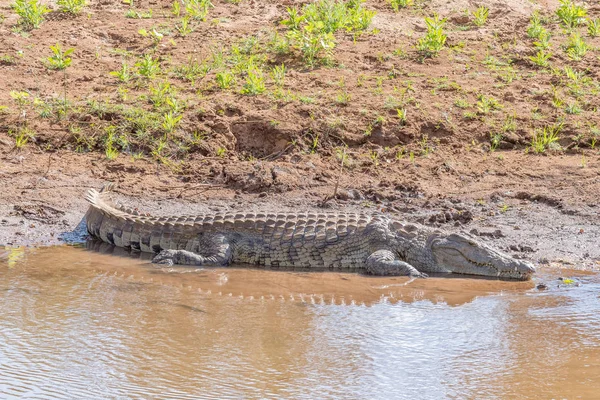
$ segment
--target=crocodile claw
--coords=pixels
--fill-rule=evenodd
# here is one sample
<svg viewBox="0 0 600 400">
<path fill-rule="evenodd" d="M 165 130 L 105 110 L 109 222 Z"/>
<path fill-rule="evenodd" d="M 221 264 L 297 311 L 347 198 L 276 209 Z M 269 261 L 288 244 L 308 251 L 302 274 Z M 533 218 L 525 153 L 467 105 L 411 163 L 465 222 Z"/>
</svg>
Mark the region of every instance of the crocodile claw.
<svg viewBox="0 0 600 400">
<path fill-rule="evenodd" d="M 153 263 L 170 266 L 174 265 L 174 255 L 172 250 L 163 250 L 152 259 L 152 263 Z"/>
</svg>

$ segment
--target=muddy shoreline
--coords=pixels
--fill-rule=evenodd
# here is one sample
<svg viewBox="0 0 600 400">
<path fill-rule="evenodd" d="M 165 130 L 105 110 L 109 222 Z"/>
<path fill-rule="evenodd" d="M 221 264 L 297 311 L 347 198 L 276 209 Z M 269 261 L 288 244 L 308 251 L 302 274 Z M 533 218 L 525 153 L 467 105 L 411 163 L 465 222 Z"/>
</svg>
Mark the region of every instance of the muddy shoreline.
<svg viewBox="0 0 600 400">
<path fill-rule="evenodd" d="M 518 181 L 500 171 L 494 184 L 480 184 L 478 193 L 452 183 L 442 175 L 436 177 L 426 165 L 412 167 L 415 171 L 396 174 L 392 171 L 379 171 L 373 175 L 342 171 L 337 198 L 323 201 L 333 193 L 337 178 L 335 170 L 318 166 L 324 179 L 315 179 L 307 185 L 298 184 L 303 166 L 319 160 L 305 160 L 294 163 L 276 162 L 265 165 L 222 162 L 221 168 L 234 170 L 237 181 L 225 176 L 206 177 L 204 182 L 186 182 L 163 167 L 140 161 L 123 160 L 109 164 L 94 154 L 79 155 L 67 152 L 53 155 L 48 173 L 44 171 L 48 163 L 47 155 L 23 152 L 9 153 L 1 159 L 0 178 L 4 191 L 0 205 L 0 246 L 62 244 L 61 235 L 76 228 L 88 208 L 83 196 L 88 188 L 98 188 L 108 181 L 118 182 L 117 199 L 127 204 L 156 215 L 171 215 L 222 210 L 288 210 L 328 208 L 352 211 L 385 212 L 399 219 L 435 226 L 452 231 L 467 231 L 516 257 L 530 260 L 540 267 L 548 266 L 593 271 L 600 270 L 600 218 L 594 197 L 599 171 L 593 166 L 584 171 L 591 178 L 581 185 L 582 180 L 573 179 L 571 183 L 552 177 L 552 164 L 558 170 L 570 157 L 529 157 L 507 153 L 513 163 L 548 161 L 548 180 L 540 182 Z M 255 185 L 257 168 L 270 168 L 273 175 L 280 171 L 277 181 L 268 185 Z M 480 159 L 480 166 L 492 162 L 483 155 Z M 435 164 L 437 155 L 425 161 Z"/>
</svg>

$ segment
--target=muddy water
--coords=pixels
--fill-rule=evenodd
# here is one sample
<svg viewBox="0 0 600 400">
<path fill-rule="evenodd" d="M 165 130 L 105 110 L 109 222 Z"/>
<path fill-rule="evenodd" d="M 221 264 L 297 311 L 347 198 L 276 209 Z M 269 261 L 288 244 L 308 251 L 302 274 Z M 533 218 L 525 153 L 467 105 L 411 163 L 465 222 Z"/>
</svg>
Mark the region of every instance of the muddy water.
<svg viewBox="0 0 600 400">
<path fill-rule="evenodd" d="M 532 283 L 442 277 L 411 281 L 405 278 L 373 278 L 355 274 L 291 272 L 242 269 L 157 269 L 144 260 L 70 247 L 30 249 L 0 249 L 0 398 L 260 398 L 413 399 L 598 398 L 600 391 L 600 277 L 591 274 L 574 278 L 583 285 L 557 288 L 554 273 L 543 273 L 539 279 L 552 283 L 547 292 L 538 292 Z"/>
</svg>

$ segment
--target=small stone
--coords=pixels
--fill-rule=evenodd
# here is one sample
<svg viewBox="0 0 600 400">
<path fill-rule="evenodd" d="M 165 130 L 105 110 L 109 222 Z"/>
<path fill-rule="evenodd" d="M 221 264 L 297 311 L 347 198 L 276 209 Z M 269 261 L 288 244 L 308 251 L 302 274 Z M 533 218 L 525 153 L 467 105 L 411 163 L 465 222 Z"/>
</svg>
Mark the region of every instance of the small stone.
<svg viewBox="0 0 600 400">
<path fill-rule="evenodd" d="M 547 290 L 548 288 L 547 284 L 541 283 L 537 285 L 536 288 L 537 289 L 541 291 L 543 290 Z"/>
</svg>

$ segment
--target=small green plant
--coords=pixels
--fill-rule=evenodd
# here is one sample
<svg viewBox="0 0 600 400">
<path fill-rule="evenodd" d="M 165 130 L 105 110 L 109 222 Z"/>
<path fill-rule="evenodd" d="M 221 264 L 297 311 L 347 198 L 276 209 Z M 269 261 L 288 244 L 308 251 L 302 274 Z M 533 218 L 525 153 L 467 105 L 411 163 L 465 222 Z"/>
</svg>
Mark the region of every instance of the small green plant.
<svg viewBox="0 0 600 400">
<path fill-rule="evenodd" d="M 46 6 L 42 4 L 40 0 L 15 0 L 12 6 L 15 11 L 19 16 L 18 24 L 25 30 L 29 30 L 38 28 L 44 19 L 43 15 L 51 11 Z"/>
<path fill-rule="evenodd" d="M 548 52 L 548 53 L 541 49 L 538 51 L 535 56 L 529 56 L 530 61 L 531 61 L 536 65 L 543 68 L 548 67 L 549 64 L 548 61 L 552 54 Z"/>
<path fill-rule="evenodd" d="M 16 63 L 16 61 L 14 57 L 9 55 L 0 55 L 0 65 L 15 65 Z"/>
<path fill-rule="evenodd" d="M 320 25 L 315 25 L 311 23 L 302 27 L 300 30 L 290 30 L 288 33 L 288 38 L 301 53 L 306 64 L 311 67 L 315 66 L 316 62 L 320 59 L 324 61 L 330 60 L 332 56 L 332 51 L 335 46 L 335 38 L 331 32 L 327 33 L 323 32 L 319 29 Z"/>
<path fill-rule="evenodd" d="M 572 0 L 560 0 L 560 5 L 556 12 L 560 20 L 564 26 L 569 31 L 584 23 L 586 18 L 587 13 L 586 9 L 581 6 L 576 5 Z"/>
<path fill-rule="evenodd" d="M 503 124 L 502 128 L 502 132 L 513 132 L 516 130 L 517 124 L 516 118 L 516 114 L 511 114 L 513 115 L 507 115 Z"/>
<path fill-rule="evenodd" d="M 496 132 L 492 132 L 494 133 L 490 133 L 490 151 L 495 151 L 503 139 L 504 137 L 502 133 Z"/>
<path fill-rule="evenodd" d="M 177 125 L 183 117 L 181 115 L 177 116 L 173 111 L 168 111 L 163 117 L 163 121 L 162 126 L 165 131 L 165 132 L 170 133 L 174 131 Z"/>
<path fill-rule="evenodd" d="M 21 126 L 16 131 L 9 130 L 9 135 L 14 137 L 15 143 L 15 149 L 21 149 L 26 145 L 30 139 L 35 139 L 35 132 L 29 128 L 25 126 Z"/>
<path fill-rule="evenodd" d="M 299 30 L 301 26 L 301 23 L 305 20 L 305 16 L 300 14 L 299 10 L 295 7 L 291 8 L 292 7 L 287 7 L 288 18 L 282 21 L 281 20 L 281 24 L 287 26 L 291 30 Z"/>
<path fill-rule="evenodd" d="M 111 71 L 109 74 L 118 78 L 120 82 L 126 83 L 130 81 L 132 77 L 132 75 L 130 71 L 130 67 L 125 63 L 122 63 L 121 69 L 117 71 Z"/>
<path fill-rule="evenodd" d="M 231 72 L 225 71 L 224 72 L 220 72 L 216 74 L 215 78 L 218 85 L 221 89 L 226 89 L 230 88 L 233 83 L 235 82 L 235 77 Z"/>
<path fill-rule="evenodd" d="M 176 67 L 174 71 L 175 76 L 181 79 L 189 81 L 193 84 L 197 79 L 202 78 L 208 74 L 212 67 L 205 62 L 201 64 L 195 59 L 190 56 L 188 59 L 188 63 L 180 66 Z"/>
<path fill-rule="evenodd" d="M 426 35 L 417 42 L 417 50 L 425 57 L 436 57 L 444 47 L 447 37 L 443 30 L 446 19 L 439 19 L 439 15 L 434 14 L 433 18 L 426 17 L 425 20 L 427 31 Z"/>
<path fill-rule="evenodd" d="M 414 1 L 415 0 L 389 0 L 390 3 L 394 11 L 397 12 L 402 8 L 407 8 L 413 5 Z"/>
<path fill-rule="evenodd" d="M 153 11 L 154 10 L 150 9 L 147 11 L 139 11 L 129 8 L 125 15 L 126 18 L 137 19 L 151 19 L 153 15 Z"/>
<path fill-rule="evenodd" d="M 538 11 L 536 9 L 532 15 L 530 21 L 530 23 L 527 29 L 527 33 L 530 38 L 533 38 L 538 39 L 542 31 L 545 31 L 545 29 L 542 25 L 541 20 L 541 18 Z"/>
<path fill-rule="evenodd" d="M 160 67 L 158 59 L 154 59 L 150 54 L 146 54 L 142 59 L 135 64 L 137 68 L 137 73 L 141 76 L 146 78 L 151 79 L 158 75 L 160 71 Z"/>
<path fill-rule="evenodd" d="M 474 19 L 473 23 L 477 26 L 480 27 L 484 25 L 487 21 L 489 14 L 489 8 L 488 8 L 484 6 L 479 6 L 473 13 Z"/>
<path fill-rule="evenodd" d="M 579 115 L 582 111 L 582 110 L 577 103 L 578 102 L 572 102 L 574 103 L 570 103 L 565 107 L 565 111 L 567 114 L 574 115 Z"/>
<path fill-rule="evenodd" d="M 479 95 L 478 98 L 477 107 L 478 111 L 482 114 L 487 114 L 492 111 L 501 109 L 502 105 L 494 97 L 490 96 Z"/>
<path fill-rule="evenodd" d="M 588 22 L 588 35 L 591 37 L 596 37 L 600 36 L 600 18 L 596 18 L 598 19 L 589 19 Z"/>
<path fill-rule="evenodd" d="M 406 125 L 407 119 L 407 110 L 403 108 L 404 109 L 397 109 L 397 117 L 399 120 L 401 126 L 402 126 Z"/>
<path fill-rule="evenodd" d="M 282 63 L 281 65 L 277 65 L 272 68 L 271 72 L 271 76 L 273 80 L 277 86 L 283 86 L 286 72 L 286 68 L 284 64 Z"/>
<path fill-rule="evenodd" d="M 49 69 L 58 70 L 63 70 L 70 66 L 72 59 L 68 56 L 74 52 L 74 48 L 63 50 L 58 42 L 55 46 L 49 46 L 53 53 L 52 56 L 47 58 L 47 65 Z"/>
<path fill-rule="evenodd" d="M 263 93 L 266 89 L 264 81 L 264 77 L 262 71 L 254 69 L 249 69 L 247 72 L 246 82 L 242 88 L 241 93 L 247 95 L 258 95 Z"/>
<path fill-rule="evenodd" d="M 72 14 L 79 14 L 86 5 L 86 0 L 57 0 L 57 4 L 59 7 L 59 11 Z"/>
<path fill-rule="evenodd" d="M 573 33 L 570 37 L 570 39 L 565 49 L 567 54 L 569 58 L 575 61 L 581 61 L 586 54 L 588 49 L 587 45 L 581 36 L 577 33 Z"/>
<path fill-rule="evenodd" d="M 20 123 L 23 127 L 27 125 L 26 112 L 25 108 L 29 102 L 29 93 L 22 91 L 10 91 L 10 95 L 17 105 L 19 110 L 19 117 Z"/>
<path fill-rule="evenodd" d="M 459 98 L 454 101 L 454 105 L 460 108 L 465 109 L 470 107 L 470 106 L 469 102 L 465 99 L 461 98 Z"/>
<path fill-rule="evenodd" d="M 138 32 L 141 36 L 145 37 L 149 37 L 152 39 L 153 45 L 154 47 L 158 46 L 164 37 L 164 34 L 158 31 L 154 28 L 153 28 L 149 31 L 145 30 L 147 29 L 142 29 L 138 30 Z"/>
<path fill-rule="evenodd" d="M 536 129 L 534 131 L 531 143 L 531 149 L 536 153 L 541 153 L 545 152 L 547 148 L 560 139 L 559 134 L 562 129 L 562 124 L 557 124 L 552 126 L 545 126 L 542 130 Z"/>
<path fill-rule="evenodd" d="M 176 29 L 181 37 L 184 37 L 191 33 L 195 30 L 195 27 L 191 18 L 187 15 L 186 15 L 181 18 L 180 23 L 176 25 Z"/>
<path fill-rule="evenodd" d="M 174 0 L 173 5 L 172 3 L 171 13 L 172 13 L 174 17 L 179 17 L 181 14 L 181 4 L 179 0 Z"/>
<path fill-rule="evenodd" d="M 351 99 L 351 95 L 348 91 L 344 90 L 341 90 L 337 93 L 335 101 L 338 105 L 342 105 L 343 106 L 348 105 Z"/>
<path fill-rule="evenodd" d="M 214 7 L 210 0 L 183 0 L 184 6 L 185 11 L 187 15 L 196 20 L 205 21 L 211 7 Z"/>
<path fill-rule="evenodd" d="M 550 48 L 550 40 L 551 36 L 549 32 L 545 28 L 541 28 L 537 36 L 537 40 L 533 43 L 535 47 L 536 47 L 540 49 L 546 50 Z"/>
<path fill-rule="evenodd" d="M 225 157 L 226 153 L 227 153 L 227 149 L 223 147 L 219 147 L 216 152 L 216 154 L 217 156 L 222 158 Z"/>
</svg>

